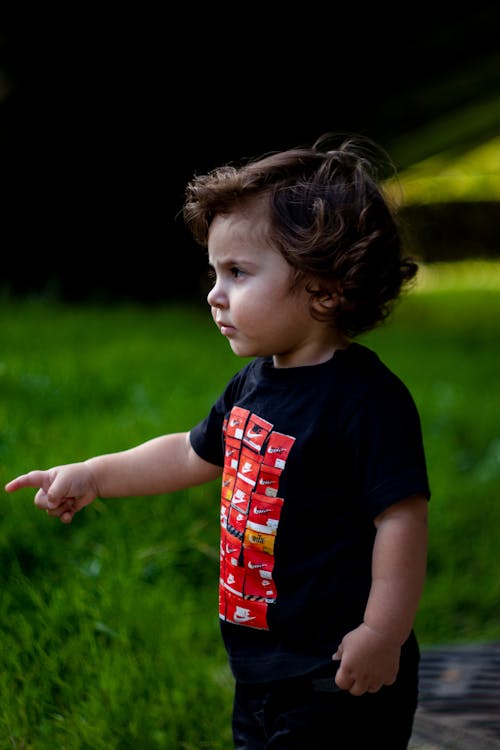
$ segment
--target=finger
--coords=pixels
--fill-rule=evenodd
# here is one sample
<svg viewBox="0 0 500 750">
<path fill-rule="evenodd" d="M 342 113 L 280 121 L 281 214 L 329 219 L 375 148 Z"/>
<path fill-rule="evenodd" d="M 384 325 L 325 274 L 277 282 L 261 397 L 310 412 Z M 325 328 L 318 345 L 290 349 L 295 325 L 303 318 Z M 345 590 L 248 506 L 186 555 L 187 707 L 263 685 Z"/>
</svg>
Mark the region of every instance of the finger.
<svg viewBox="0 0 500 750">
<path fill-rule="evenodd" d="M 335 681 L 337 685 L 341 690 L 345 690 L 350 691 L 354 683 L 354 679 L 341 665 L 338 669 L 335 676 Z"/>
<path fill-rule="evenodd" d="M 46 512 L 48 516 L 52 516 L 52 518 L 57 518 L 64 523 L 70 523 L 78 509 L 73 498 L 66 498 L 55 508 L 46 508 Z"/>
<path fill-rule="evenodd" d="M 60 508 L 55 511 L 50 510 L 46 510 L 47 515 L 55 518 L 59 518 L 62 523 L 67 524 L 71 523 L 76 512 L 76 511 L 69 507 L 65 507 L 62 511 Z"/>
<path fill-rule="evenodd" d="M 35 470 L 17 477 L 5 485 L 5 490 L 8 492 L 16 491 L 20 489 L 29 487 L 33 488 L 42 487 L 47 478 L 48 472 L 40 470 Z"/>
<path fill-rule="evenodd" d="M 67 501 L 74 503 L 75 499 L 70 479 L 62 472 L 53 472 L 46 480 L 43 487 L 40 488 L 35 498 L 35 504 L 39 507 L 45 509 L 55 509 L 60 508 Z"/>
<path fill-rule="evenodd" d="M 71 471 L 66 471 L 62 470 L 56 471 L 52 477 L 52 482 L 46 487 L 47 493 L 47 503 L 48 507 L 54 508 L 59 506 L 67 500 L 75 502 L 85 496 L 85 487 L 78 486 L 78 482 L 75 484 L 73 475 Z"/>
<path fill-rule="evenodd" d="M 34 500 L 35 505 L 39 508 L 43 510 L 54 509 L 60 506 L 62 502 L 64 502 L 66 498 L 53 499 L 55 498 L 51 496 L 41 487 L 36 494 Z"/>
</svg>

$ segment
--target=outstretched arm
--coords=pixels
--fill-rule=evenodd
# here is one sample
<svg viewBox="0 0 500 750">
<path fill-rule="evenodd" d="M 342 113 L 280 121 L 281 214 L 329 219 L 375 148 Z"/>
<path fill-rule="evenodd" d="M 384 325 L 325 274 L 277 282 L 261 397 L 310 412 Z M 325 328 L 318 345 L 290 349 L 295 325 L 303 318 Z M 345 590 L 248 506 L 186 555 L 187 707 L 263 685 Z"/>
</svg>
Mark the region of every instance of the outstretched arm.
<svg viewBox="0 0 500 750">
<path fill-rule="evenodd" d="M 383 686 L 394 683 L 398 672 L 401 647 L 411 632 L 425 581 L 427 551 L 427 499 L 422 495 L 418 495 L 397 503 L 390 507 L 375 520 L 377 529 L 372 562 L 372 584 L 362 624 L 344 637 L 334 658 L 342 659 L 336 677 L 336 683 L 343 689 L 349 690 L 353 695 L 360 695 L 365 692 L 375 692 Z"/>
<path fill-rule="evenodd" d="M 194 452 L 189 439 L 189 432 L 161 436 L 125 451 L 98 456 L 83 462 L 55 467 L 45 471 L 36 470 L 20 476 L 8 483 L 5 488 L 9 493 L 26 487 L 39 488 L 35 496 L 35 505 L 69 524 L 75 513 L 98 497 L 104 498 L 167 493 L 211 481 L 221 474 L 221 468 L 203 460 Z"/>
</svg>

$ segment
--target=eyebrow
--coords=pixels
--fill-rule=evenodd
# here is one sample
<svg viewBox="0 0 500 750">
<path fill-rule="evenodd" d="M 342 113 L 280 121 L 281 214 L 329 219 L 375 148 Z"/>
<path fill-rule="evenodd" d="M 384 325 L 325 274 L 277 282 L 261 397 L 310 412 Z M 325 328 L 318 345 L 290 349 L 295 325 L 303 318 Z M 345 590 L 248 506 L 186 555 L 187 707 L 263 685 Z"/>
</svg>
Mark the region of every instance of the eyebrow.
<svg viewBox="0 0 500 750">
<path fill-rule="evenodd" d="M 223 259 L 217 263 L 218 267 L 227 268 L 235 266 L 255 267 L 257 264 L 249 258 L 239 258 L 232 256 Z M 212 263 L 210 259 L 208 259 L 208 264 L 210 268 L 215 269 L 215 263 Z"/>
</svg>

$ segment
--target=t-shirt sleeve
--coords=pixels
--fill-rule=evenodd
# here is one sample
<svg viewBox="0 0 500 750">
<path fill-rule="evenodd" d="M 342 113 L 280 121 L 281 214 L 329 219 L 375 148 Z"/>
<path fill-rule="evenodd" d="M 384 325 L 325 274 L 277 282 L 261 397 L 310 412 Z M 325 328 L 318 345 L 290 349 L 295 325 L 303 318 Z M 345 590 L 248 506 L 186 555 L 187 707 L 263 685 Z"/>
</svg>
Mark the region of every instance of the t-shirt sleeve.
<svg viewBox="0 0 500 750">
<path fill-rule="evenodd" d="M 211 408 L 207 417 L 190 430 L 190 442 L 195 452 L 203 459 L 215 465 L 223 467 L 224 463 L 224 455 L 223 428 L 224 420 L 231 409 L 243 374 L 237 373 L 229 382 L 224 391 Z"/>
<path fill-rule="evenodd" d="M 354 463 L 353 469 L 357 478 L 358 492 L 362 505 L 373 518 L 391 505 L 412 495 L 422 494 L 430 499 L 430 491 L 420 418 L 414 400 L 405 385 L 398 380 L 380 387 L 359 406 L 352 420 L 348 434 Z"/>
<path fill-rule="evenodd" d="M 206 461 L 218 466 L 223 466 L 223 448 L 222 429 L 225 411 L 223 414 L 221 407 L 222 403 L 221 399 L 218 399 L 211 409 L 207 417 L 190 430 L 190 442 L 196 454 Z"/>
</svg>

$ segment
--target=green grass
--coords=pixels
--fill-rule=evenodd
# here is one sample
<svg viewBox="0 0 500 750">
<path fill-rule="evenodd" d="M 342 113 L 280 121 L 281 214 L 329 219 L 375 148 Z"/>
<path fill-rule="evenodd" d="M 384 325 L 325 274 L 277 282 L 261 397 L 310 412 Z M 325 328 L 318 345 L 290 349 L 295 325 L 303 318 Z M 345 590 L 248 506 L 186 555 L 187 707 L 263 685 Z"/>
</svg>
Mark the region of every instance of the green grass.
<svg viewBox="0 0 500 750">
<path fill-rule="evenodd" d="M 216 483 L 169 496 L 95 502 L 66 527 L 33 508 L 31 490 L 3 496 L 0 508 L 0 747 L 21 750 L 161 750 L 226 750 L 231 746 L 230 727 L 232 684 L 220 638 L 217 615 L 218 487 Z M 416 626 L 422 645 L 500 639 L 500 565 L 498 551 L 500 468 L 500 263 L 481 265 L 460 264 L 423 269 L 419 286 L 401 301 L 387 325 L 362 338 L 409 384 L 421 413 L 431 482 L 429 574 Z M 69 307 L 41 301 L 29 303 L 5 300 L 0 306 L 0 483 L 30 468 L 40 468 L 130 446 L 164 432 L 186 429 L 203 417 L 229 377 L 242 365 L 213 327 L 207 311 L 180 307 L 162 309 Z"/>
</svg>

